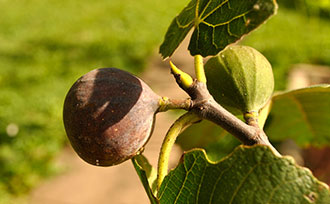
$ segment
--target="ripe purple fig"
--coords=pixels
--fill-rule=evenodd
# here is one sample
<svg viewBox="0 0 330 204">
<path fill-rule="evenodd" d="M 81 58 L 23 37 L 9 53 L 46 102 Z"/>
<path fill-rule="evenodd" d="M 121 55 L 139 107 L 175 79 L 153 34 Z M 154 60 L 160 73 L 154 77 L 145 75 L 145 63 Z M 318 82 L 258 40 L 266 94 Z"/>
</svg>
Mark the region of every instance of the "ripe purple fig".
<svg viewBox="0 0 330 204">
<path fill-rule="evenodd" d="M 101 166 L 111 166 L 121 163 L 137 154 L 144 146 L 147 142 L 152 132 L 155 115 L 159 106 L 159 101 L 160 97 L 153 92 L 143 81 L 127 72 L 116 68 L 104 68 L 94 70 L 84 75 L 75 82 L 69 91 L 64 102 L 63 119 L 66 132 L 72 146 L 77 153 L 82 159 L 91 164 Z"/>
</svg>

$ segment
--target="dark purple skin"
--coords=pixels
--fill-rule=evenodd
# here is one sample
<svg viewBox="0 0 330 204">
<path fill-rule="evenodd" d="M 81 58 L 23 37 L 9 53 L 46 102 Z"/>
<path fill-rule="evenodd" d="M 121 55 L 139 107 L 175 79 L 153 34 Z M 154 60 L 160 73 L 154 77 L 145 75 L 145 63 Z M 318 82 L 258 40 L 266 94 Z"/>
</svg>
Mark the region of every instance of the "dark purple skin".
<svg viewBox="0 0 330 204">
<path fill-rule="evenodd" d="M 158 100 L 161 98 L 153 92 L 143 81 L 127 72 L 114 68 L 104 68 L 91 71 L 78 79 L 69 91 L 64 102 L 63 119 L 66 132 L 72 146 L 79 156 L 88 163 L 99 166 L 110 166 L 118 164 L 136 155 L 144 146 L 147 142 L 152 132 L 155 114 L 159 106 Z"/>
</svg>

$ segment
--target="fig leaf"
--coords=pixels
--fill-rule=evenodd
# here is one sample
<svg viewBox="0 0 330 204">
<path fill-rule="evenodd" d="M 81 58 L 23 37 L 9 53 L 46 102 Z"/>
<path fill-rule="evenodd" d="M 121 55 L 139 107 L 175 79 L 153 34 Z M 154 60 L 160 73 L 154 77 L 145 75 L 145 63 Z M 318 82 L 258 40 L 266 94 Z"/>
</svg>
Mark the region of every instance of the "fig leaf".
<svg viewBox="0 0 330 204">
<path fill-rule="evenodd" d="M 156 171 L 151 165 L 148 161 L 147 158 L 141 154 L 132 158 L 132 161 L 135 169 L 145 189 L 151 203 L 152 204 L 156 204 L 158 203 L 157 199 L 154 195 L 156 194 L 157 185 L 156 184 L 157 173 Z"/>
<path fill-rule="evenodd" d="M 228 45 L 237 41 L 263 23 L 276 12 L 277 5 L 275 0 L 247 0 L 243 1 L 239 0 L 191 0 L 189 4 L 183 9 L 179 15 L 174 18 L 167 31 L 164 41 L 160 47 L 159 51 L 164 58 L 170 57 L 186 36 L 193 27 L 194 29 L 188 49 L 193 56 L 198 54 L 204 57 L 212 55 L 215 55 Z"/>
<path fill-rule="evenodd" d="M 291 157 L 281 157 L 275 156 L 271 150 L 266 146 L 251 146 L 250 147 L 242 146 L 237 147 L 231 155 L 218 162 L 210 162 L 203 150 L 194 150 L 185 154 L 180 164 L 166 176 L 161 186 L 159 193 L 160 204 L 171 203 L 175 204 L 182 203 L 194 203 L 198 204 L 211 203 L 253 203 L 257 204 L 276 203 L 290 203 L 294 204 L 315 203 L 330 203 L 330 197 L 329 186 L 317 180 L 308 169 L 297 166 Z"/>
<path fill-rule="evenodd" d="M 310 144 L 319 145 L 330 145 L 330 139 L 330 85 L 316 85 L 310 87 L 279 93 L 273 96 L 272 101 L 272 106 L 270 114 L 266 122 L 265 129 L 266 133 L 272 141 L 282 141 L 289 138 L 293 139 L 298 144 L 302 146 L 306 146 Z"/>
</svg>

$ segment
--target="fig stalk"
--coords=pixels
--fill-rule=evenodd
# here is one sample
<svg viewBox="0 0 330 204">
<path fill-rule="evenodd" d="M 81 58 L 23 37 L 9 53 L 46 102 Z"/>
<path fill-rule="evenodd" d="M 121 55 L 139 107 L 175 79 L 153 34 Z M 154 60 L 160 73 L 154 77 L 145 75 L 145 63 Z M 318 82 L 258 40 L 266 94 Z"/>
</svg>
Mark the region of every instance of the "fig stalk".
<svg viewBox="0 0 330 204">
<path fill-rule="evenodd" d="M 174 122 L 168 131 L 163 141 L 160 152 L 158 162 L 157 184 L 158 192 L 159 192 L 160 187 L 164 178 L 167 174 L 168 170 L 168 166 L 170 153 L 177 137 L 183 130 L 185 128 L 201 120 L 197 115 L 192 112 L 188 112 L 184 114 Z"/>
<path fill-rule="evenodd" d="M 178 109 L 190 110 L 192 102 L 190 98 L 184 99 L 171 99 L 167 97 L 162 97 L 159 101 L 159 107 L 157 111 L 158 112 L 165 112 L 169 110 Z"/>
</svg>

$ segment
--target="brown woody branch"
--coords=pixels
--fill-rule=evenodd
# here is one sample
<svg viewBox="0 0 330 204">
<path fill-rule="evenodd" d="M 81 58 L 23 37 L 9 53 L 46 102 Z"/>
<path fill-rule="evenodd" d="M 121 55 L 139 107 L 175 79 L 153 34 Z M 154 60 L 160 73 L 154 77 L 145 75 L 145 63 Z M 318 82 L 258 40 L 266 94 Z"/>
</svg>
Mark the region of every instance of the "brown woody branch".
<svg viewBox="0 0 330 204">
<path fill-rule="evenodd" d="M 220 126 L 237 138 L 245 145 L 250 145 L 260 144 L 269 146 L 277 155 L 280 155 L 274 147 L 270 143 L 267 136 L 264 131 L 257 126 L 253 125 L 249 125 L 245 123 L 232 114 L 216 102 L 208 90 L 206 84 L 195 80 L 193 84 L 188 88 L 184 89 L 189 95 L 191 97 L 192 103 L 190 110 L 201 118 L 211 121 Z"/>
</svg>

